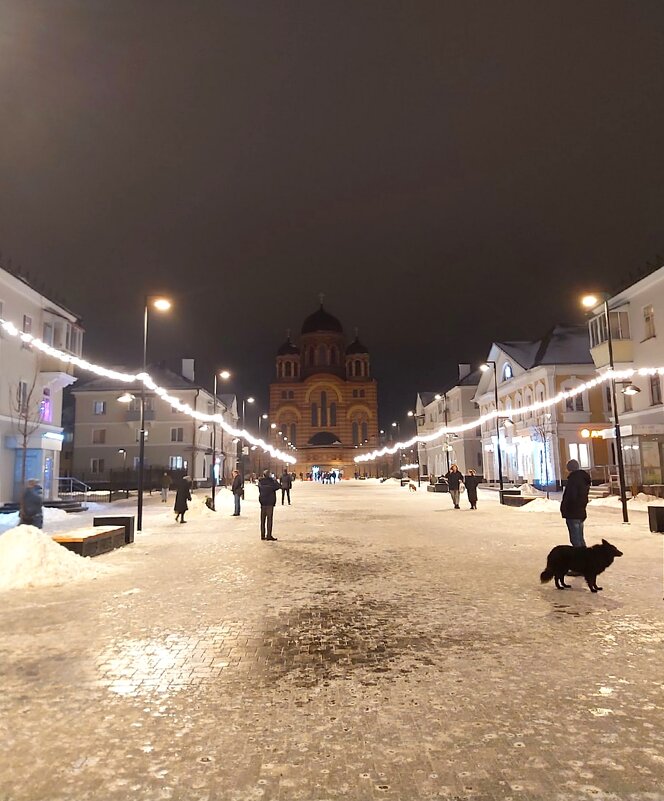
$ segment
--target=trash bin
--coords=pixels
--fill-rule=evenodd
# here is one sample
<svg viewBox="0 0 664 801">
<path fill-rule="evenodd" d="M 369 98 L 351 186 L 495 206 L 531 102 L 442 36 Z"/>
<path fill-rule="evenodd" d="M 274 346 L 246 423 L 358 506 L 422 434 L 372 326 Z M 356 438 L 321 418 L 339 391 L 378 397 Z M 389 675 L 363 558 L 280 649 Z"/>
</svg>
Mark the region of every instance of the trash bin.
<svg viewBox="0 0 664 801">
<path fill-rule="evenodd" d="M 110 526 L 108 525 L 124 526 L 125 530 L 125 544 L 130 544 L 134 542 L 135 528 L 135 516 L 99 516 L 93 518 L 93 526 Z"/>
<path fill-rule="evenodd" d="M 664 533 L 664 506 L 650 505 L 648 507 L 649 524 L 651 532 L 660 533 Z"/>
</svg>

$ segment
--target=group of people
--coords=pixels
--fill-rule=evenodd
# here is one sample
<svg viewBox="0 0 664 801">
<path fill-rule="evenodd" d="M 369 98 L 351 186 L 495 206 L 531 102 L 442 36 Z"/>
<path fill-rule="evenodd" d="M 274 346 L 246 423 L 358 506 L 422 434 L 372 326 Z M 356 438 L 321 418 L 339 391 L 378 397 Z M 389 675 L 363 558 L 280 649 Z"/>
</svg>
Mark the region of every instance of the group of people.
<svg viewBox="0 0 664 801">
<path fill-rule="evenodd" d="M 462 474 L 455 462 L 450 467 L 449 471 L 444 476 L 448 484 L 450 496 L 453 502 L 455 509 L 460 509 L 460 503 L 461 493 L 466 490 L 471 509 L 476 511 L 478 498 L 477 489 L 481 479 L 473 468 L 469 469 L 467 475 Z"/>
</svg>

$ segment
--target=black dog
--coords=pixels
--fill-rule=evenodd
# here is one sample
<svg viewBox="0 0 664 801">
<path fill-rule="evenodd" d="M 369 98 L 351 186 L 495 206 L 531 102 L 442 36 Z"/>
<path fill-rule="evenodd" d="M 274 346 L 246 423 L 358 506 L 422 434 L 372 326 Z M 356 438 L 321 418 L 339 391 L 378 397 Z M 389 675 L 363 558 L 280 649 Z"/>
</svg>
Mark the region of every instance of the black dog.
<svg viewBox="0 0 664 801">
<path fill-rule="evenodd" d="M 564 577 L 570 571 L 584 577 L 592 593 L 602 590 L 596 583 L 597 576 L 610 566 L 616 557 L 620 557 L 624 554 L 604 539 L 600 543 L 589 547 L 575 547 L 568 545 L 561 545 L 554 547 L 548 555 L 546 568 L 540 575 L 541 582 L 545 583 L 555 577 L 555 585 L 558 590 L 568 588 L 572 585 L 565 584 Z"/>
</svg>

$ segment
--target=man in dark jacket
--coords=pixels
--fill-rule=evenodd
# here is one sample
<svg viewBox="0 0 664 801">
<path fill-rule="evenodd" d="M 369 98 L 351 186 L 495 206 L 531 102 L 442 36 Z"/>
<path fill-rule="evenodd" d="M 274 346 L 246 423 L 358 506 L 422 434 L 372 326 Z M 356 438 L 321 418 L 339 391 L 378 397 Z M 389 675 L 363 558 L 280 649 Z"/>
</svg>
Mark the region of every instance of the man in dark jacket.
<svg viewBox="0 0 664 801">
<path fill-rule="evenodd" d="M 562 517 L 566 519 L 571 544 L 575 547 L 586 547 L 583 530 L 586 517 L 586 510 L 591 479 L 588 473 L 581 469 L 578 460 L 571 459 L 566 466 L 569 473 L 560 508 Z"/>
<path fill-rule="evenodd" d="M 457 464 L 452 464 L 449 471 L 444 475 L 448 482 L 449 492 L 455 509 L 460 509 L 460 503 L 461 485 L 463 481 L 463 475 L 459 470 Z"/>
<path fill-rule="evenodd" d="M 238 470 L 234 470 L 232 474 L 232 483 L 231 488 L 234 498 L 234 512 L 232 516 L 240 516 L 240 503 L 243 492 L 243 481 Z"/>
<path fill-rule="evenodd" d="M 291 475 L 285 468 L 280 478 L 281 496 L 281 504 L 284 505 L 284 497 L 286 496 L 288 501 L 288 505 L 291 505 L 290 491 L 292 487 L 292 479 Z"/>
<path fill-rule="evenodd" d="M 463 482 L 466 488 L 468 499 L 470 503 L 470 508 L 476 510 L 477 508 L 478 493 L 477 489 L 481 479 L 476 475 L 476 471 L 471 468 L 466 476 L 464 477 Z"/>
<path fill-rule="evenodd" d="M 259 496 L 259 501 L 261 509 L 260 528 L 261 526 L 261 540 L 276 541 L 272 534 L 274 508 L 276 504 L 276 492 L 280 487 L 280 483 L 271 477 L 269 470 L 267 468 L 258 482 Z"/>
<path fill-rule="evenodd" d="M 20 515 L 20 522 L 24 525 L 30 525 L 41 529 L 43 526 L 43 501 L 41 491 L 41 487 L 36 479 L 29 479 L 21 500 Z"/>
</svg>

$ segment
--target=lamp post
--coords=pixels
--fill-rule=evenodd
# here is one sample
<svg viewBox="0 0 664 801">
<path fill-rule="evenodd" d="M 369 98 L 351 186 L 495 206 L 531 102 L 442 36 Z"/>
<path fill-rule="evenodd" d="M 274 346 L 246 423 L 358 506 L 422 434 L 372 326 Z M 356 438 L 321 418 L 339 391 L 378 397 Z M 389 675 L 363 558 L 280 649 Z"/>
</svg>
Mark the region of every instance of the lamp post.
<svg viewBox="0 0 664 801">
<path fill-rule="evenodd" d="M 415 446 L 415 450 L 417 469 L 417 475 L 418 487 L 422 486 L 421 485 L 420 470 L 420 464 L 418 444 L 416 440 Z M 415 434 L 417 438 L 418 432 L 418 416 L 413 410 L 409 410 L 407 414 L 408 416 L 413 418 L 415 426 Z"/>
<path fill-rule="evenodd" d="M 400 426 L 399 422 L 395 421 L 390 424 L 393 429 L 396 428 L 397 439 L 400 439 Z M 402 462 L 402 453 L 400 449 L 399 451 L 398 464 L 400 469 Z M 393 436 L 394 438 L 394 431 Z"/>
<path fill-rule="evenodd" d="M 500 444 L 500 433 L 498 409 L 497 371 L 497 366 L 495 361 L 488 360 L 479 367 L 484 373 L 490 369 L 489 365 L 492 365 L 494 378 L 494 394 L 496 417 L 496 432 L 497 442 L 496 442 L 498 462 L 499 486 L 499 490 L 500 504 L 504 503 L 503 495 L 504 487 L 502 468 L 502 460 Z"/>
<path fill-rule="evenodd" d="M 242 476 L 244 479 L 244 448 L 243 441 L 240 437 L 238 440 L 238 464 L 240 467 Z M 242 428 L 246 431 L 246 424 L 245 420 L 246 416 L 246 403 L 252 404 L 256 401 L 253 397 L 249 397 L 242 400 Z"/>
<path fill-rule="evenodd" d="M 215 504 L 215 495 L 217 479 L 216 468 L 216 420 L 213 418 L 216 416 L 217 406 L 218 376 L 223 380 L 227 380 L 231 377 L 231 373 L 227 370 L 223 370 L 218 373 L 216 371 L 214 375 L 213 398 L 213 417 L 212 440 L 212 466 L 211 489 L 211 500 L 212 510 L 216 511 Z M 222 455 L 223 453 L 223 427 L 222 429 Z"/>
<path fill-rule="evenodd" d="M 137 490 L 138 494 L 137 513 L 137 530 L 142 532 L 143 502 L 144 476 L 145 440 L 145 384 L 141 381 L 140 408 L 139 455 Z M 148 313 L 150 303 L 154 309 L 163 312 L 168 311 L 171 307 L 171 301 L 161 296 L 145 296 L 144 303 L 143 340 L 143 373 L 147 372 Z"/>
<path fill-rule="evenodd" d="M 606 322 L 609 365 L 611 372 L 611 392 L 613 411 L 619 478 L 623 523 L 629 524 L 625 482 L 625 475 L 618 407 L 617 402 L 616 383 L 614 375 L 614 363 L 613 344 L 610 321 L 609 297 L 607 294 L 597 295 L 590 294 L 583 296 L 581 302 L 583 307 L 589 310 L 595 308 L 602 302 Z"/>
<path fill-rule="evenodd" d="M 262 421 L 268 419 L 268 414 L 264 413 L 264 414 L 258 416 L 258 434 L 259 440 L 261 437 L 261 431 Z M 261 470 L 261 455 L 259 450 L 257 459 L 258 463 L 258 472 L 260 476 Z"/>
<path fill-rule="evenodd" d="M 448 425 L 448 401 L 446 393 L 434 395 L 435 400 L 439 401 L 442 399 L 444 403 L 443 411 L 444 415 L 444 424 L 446 429 Z M 447 470 L 448 474 L 450 470 L 450 455 L 449 434 L 446 432 L 445 439 L 445 449 Z"/>
</svg>

